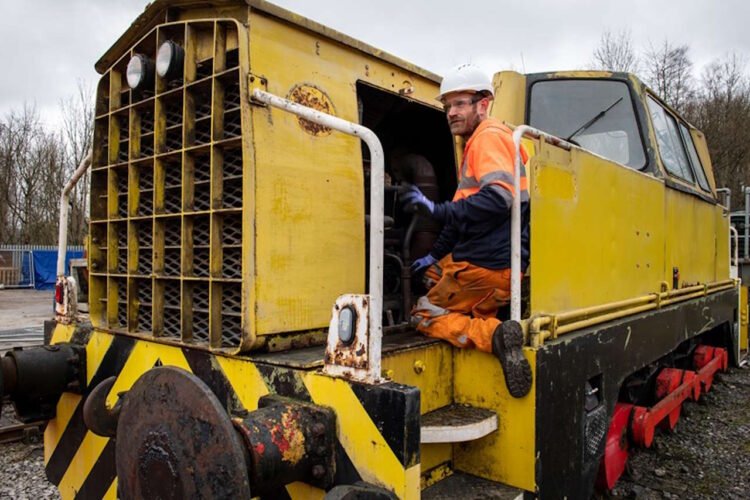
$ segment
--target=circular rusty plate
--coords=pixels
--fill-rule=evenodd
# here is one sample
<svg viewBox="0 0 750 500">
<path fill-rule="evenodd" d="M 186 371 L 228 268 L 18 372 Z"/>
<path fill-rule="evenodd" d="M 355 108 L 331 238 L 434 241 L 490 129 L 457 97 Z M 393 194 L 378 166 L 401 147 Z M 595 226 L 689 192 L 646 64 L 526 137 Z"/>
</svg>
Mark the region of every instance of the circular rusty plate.
<svg viewBox="0 0 750 500">
<path fill-rule="evenodd" d="M 328 95 L 322 89 L 310 84 L 301 84 L 295 86 L 289 93 L 287 97 L 289 100 L 302 105 L 331 115 L 335 115 L 335 111 L 333 103 Z M 331 134 L 332 129 L 305 119 L 298 116 L 298 122 L 304 131 L 315 136 L 325 136 Z"/>
<path fill-rule="evenodd" d="M 233 426 L 229 416 L 207 385 L 194 375 L 182 369 L 168 366 L 151 369 L 141 376 L 126 395 L 118 423 L 116 443 L 116 462 L 119 497 L 125 499 L 155 498 L 166 499 L 199 498 L 251 498 L 245 455 L 240 438 Z"/>
</svg>

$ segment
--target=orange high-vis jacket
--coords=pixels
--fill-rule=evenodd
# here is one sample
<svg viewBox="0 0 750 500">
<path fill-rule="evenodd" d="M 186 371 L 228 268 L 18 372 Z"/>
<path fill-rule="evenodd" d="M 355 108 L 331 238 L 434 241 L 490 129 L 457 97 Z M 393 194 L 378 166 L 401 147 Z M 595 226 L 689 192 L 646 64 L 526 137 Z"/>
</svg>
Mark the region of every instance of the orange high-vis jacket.
<svg viewBox="0 0 750 500">
<path fill-rule="evenodd" d="M 489 118 L 481 122 L 465 145 L 462 165 L 459 174 L 459 183 L 453 201 L 465 198 L 478 192 L 485 185 L 495 185 L 505 190 L 497 190 L 503 196 L 510 200 L 509 206 L 514 195 L 514 184 L 513 180 L 515 168 L 514 162 L 515 154 L 512 132 L 508 127 L 495 119 Z M 528 183 L 524 166 L 521 167 L 520 189 L 528 201 Z M 524 165 L 529 160 L 525 149 L 521 146 L 521 154 Z"/>
<path fill-rule="evenodd" d="M 514 193 L 513 182 L 515 153 L 511 129 L 494 119 L 486 119 L 480 124 L 466 143 L 457 189 L 452 202 L 439 203 L 435 206 L 434 217 L 445 224 L 442 232 L 431 253 L 438 260 L 452 251 L 454 261 L 467 261 L 475 265 L 491 269 L 502 269 L 510 267 L 510 213 Z M 522 231 L 522 269 L 527 268 L 529 257 L 529 205 L 528 182 L 524 165 L 522 166 L 520 184 Z M 529 159 L 526 151 L 521 147 L 521 156 L 524 163 Z"/>
</svg>

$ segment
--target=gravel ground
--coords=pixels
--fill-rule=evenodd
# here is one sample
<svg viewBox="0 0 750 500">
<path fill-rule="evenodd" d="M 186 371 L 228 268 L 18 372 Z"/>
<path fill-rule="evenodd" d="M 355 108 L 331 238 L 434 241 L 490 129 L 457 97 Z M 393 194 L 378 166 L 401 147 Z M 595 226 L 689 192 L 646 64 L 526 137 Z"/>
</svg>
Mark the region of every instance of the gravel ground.
<svg viewBox="0 0 750 500">
<path fill-rule="evenodd" d="M 709 392 L 698 403 L 690 402 L 683 405 L 682 414 L 673 434 L 662 433 L 657 435 L 652 448 L 638 450 L 631 456 L 625 473 L 608 498 L 661 499 L 693 499 L 697 500 L 721 498 L 736 499 L 750 499 L 750 369 L 746 367 L 720 374 Z"/>
<path fill-rule="evenodd" d="M 0 499 L 36 500 L 47 499 L 59 499 L 60 497 L 56 488 L 46 480 L 44 469 L 42 434 L 30 438 L 27 442 L 20 442 L 0 444 Z M 6 404 L 3 408 L 0 426 L 18 423 L 12 416 L 13 412 L 11 405 Z"/>
<path fill-rule="evenodd" d="M 60 497 L 56 488 L 45 479 L 43 459 L 43 446 L 41 442 L 36 444 L 26 444 L 20 442 L 0 445 L 0 495 L 0 499 L 36 500 L 41 499 L 59 499 Z"/>
</svg>

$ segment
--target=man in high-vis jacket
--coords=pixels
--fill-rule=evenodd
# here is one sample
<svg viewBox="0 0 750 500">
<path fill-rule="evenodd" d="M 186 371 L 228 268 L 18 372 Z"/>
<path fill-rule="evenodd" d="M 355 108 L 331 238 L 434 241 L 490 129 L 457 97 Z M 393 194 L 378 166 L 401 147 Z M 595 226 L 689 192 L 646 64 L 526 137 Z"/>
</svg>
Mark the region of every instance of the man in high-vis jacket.
<svg viewBox="0 0 750 500">
<path fill-rule="evenodd" d="M 413 272 L 425 270 L 426 281 L 434 284 L 425 296 L 420 298 L 412 312 L 412 318 L 419 330 L 428 336 L 443 339 L 460 348 L 474 347 L 482 351 L 494 353 L 500 361 L 508 390 L 513 397 L 522 397 L 529 392 L 532 380 L 531 368 L 522 353 L 523 335 L 520 325 L 515 321 L 502 322 L 496 318 L 499 307 L 508 303 L 510 298 L 511 211 L 513 196 L 521 196 L 521 269 L 525 272 L 529 261 L 529 200 L 525 170 L 521 172 L 520 193 L 514 193 L 514 148 L 511 129 L 496 120 L 488 117 L 488 108 L 494 96 L 490 77 L 473 65 L 467 64 L 456 68 L 446 75 L 442 82 L 438 98 L 443 104 L 451 132 L 466 140 L 456 193 L 450 202 L 434 202 L 425 197 L 416 186 L 410 186 L 401 198 L 406 208 L 428 215 L 445 225 L 431 252 L 412 264 Z M 526 152 L 522 150 L 522 161 L 527 162 Z"/>
</svg>

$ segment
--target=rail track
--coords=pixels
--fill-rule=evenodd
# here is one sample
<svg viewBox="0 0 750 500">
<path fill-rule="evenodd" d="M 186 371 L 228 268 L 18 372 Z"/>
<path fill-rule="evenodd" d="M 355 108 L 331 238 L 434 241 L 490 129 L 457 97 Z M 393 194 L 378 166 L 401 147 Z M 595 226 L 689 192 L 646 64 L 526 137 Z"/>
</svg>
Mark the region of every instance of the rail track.
<svg viewBox="0 0 750 500">
<path fill-rule="evenodd" d="M 27 327 L 10 330 L 0 330 L 0 355 L 14 347 L 25 347 L 44 344 L 44 338 L 43 327 Z"/>
<path fill-rule="evenodd" d="M 45 421 L 39 421 L 25 424 L 21 423 L 17 423 L 6 425 L 0 427 L 0 444 L 3 444 L 20 441 L 31 442 L 37 439 L 41 439 L 43 428 L 46 423 Z"/>
<path fill-rule="evenodd" d="M 1 404 L 0 423 L 0 445 L 21 441 L 32 444 L 41 439 L 42 434 L 46 421 L 39 421 L 28 423 L 22 423 L 15 419 L 15 415 L 10 402 L 4 397 Z"/>
</svg>

